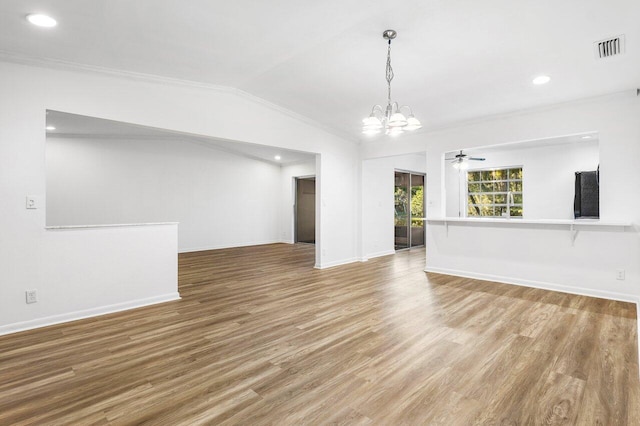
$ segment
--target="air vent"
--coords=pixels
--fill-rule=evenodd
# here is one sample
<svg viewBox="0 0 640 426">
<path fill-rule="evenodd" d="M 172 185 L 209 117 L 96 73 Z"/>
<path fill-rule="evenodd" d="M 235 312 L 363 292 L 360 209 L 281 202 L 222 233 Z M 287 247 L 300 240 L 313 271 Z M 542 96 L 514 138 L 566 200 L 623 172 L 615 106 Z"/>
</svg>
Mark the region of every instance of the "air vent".
<svg viewBox="0 0 640 426">
<path fill-rule="evenodd" d="M 602 59 L 623 54 L 625 50 L 625 35 L 621 35 L 615 37 L 604 40 L 598 41 L 594 43 L 594 47 L 596 59 Z"/>
</svg>

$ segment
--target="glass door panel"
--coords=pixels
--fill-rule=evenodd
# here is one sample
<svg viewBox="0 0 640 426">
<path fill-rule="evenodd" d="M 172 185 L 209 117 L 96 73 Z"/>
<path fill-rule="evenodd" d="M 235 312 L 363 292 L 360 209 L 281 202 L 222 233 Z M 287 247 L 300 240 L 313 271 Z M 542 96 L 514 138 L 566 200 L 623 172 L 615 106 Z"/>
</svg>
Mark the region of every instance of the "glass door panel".
<svg viewBox="0 0 640 426">
<path fill-rule="evenodd" d="M 403 249 L 410 247 L 409 218 L 409 197 L 410 199 L 409 190 L 410 177 L 409 173 L 399 172 L 395 172 L 394 203 L 394 225 L 395 247 L 396 250 Z"/>
<path fill-rule="evenodd" d="M 410 245 L 411 247 L 424 245 L 425 232 L 424 227 L 424 180 L 424 176 L 422 175 L 411 174 L 410 179 L 411 183 L 410 212 L 411 217 L 410 222 L 411 226 L 410 231 Z"/>
<path fill-rule="evenodd" d="M 425 236 L 424 219 L 425 214 L 424 193 L 425 176 L 420 174 L 414 174 L 407 172 L 395 171 L 394 200 L 394 227 L 395 249 L 400 250 L 425 244 Z"/>
</svg>

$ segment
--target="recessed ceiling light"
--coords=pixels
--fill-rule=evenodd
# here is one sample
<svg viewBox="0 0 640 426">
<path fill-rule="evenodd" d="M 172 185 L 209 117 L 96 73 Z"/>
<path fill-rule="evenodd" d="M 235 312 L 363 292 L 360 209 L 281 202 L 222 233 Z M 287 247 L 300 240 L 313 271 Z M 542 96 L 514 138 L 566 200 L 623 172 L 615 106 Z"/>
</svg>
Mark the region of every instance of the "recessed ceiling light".
<svg viewBox="0 0 640 426">
<path fill-rule="evenodd" d="M 582 139 L 590 139 L 593 137 L 590 135 L 586 135 L 582 136 Z"/>
<path fill-rule="evenodd" d="M 57 21 L 53 18 L 47 15 L 41 14 L 29 14 L 26 18 L 29 22 L 37 26 L 44 27 L 54 27 L 57 25 Z"/>
<path fill-rule="evenodd" d="M 541 75 L 533 79 L 533 84 L 538 85 L 540 85 L 545 84 L 549 82 L 551 78 L 549 76 L 545 75 Z"/>
<path fill-rule="evenodd" d="M 281 160 L 281 156 L 279 155 L 275 155 L 274 158 L 276 160 Z"/>
<path fill-rule="evenodd" d="M 46 128 L 44 128 L 48 131 L 51 131 L 56 130 L 56 127 L 52 126 L 46 126 Z"/>
</svg>

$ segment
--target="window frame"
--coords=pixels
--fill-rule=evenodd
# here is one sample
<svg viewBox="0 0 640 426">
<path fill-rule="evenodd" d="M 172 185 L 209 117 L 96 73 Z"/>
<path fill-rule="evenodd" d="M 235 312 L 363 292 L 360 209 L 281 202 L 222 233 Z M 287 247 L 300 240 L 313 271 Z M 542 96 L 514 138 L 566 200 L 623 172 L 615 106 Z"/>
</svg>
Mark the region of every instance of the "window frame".
<svg viewBox="0 0 640 426">
<path fill-rule="evenodd" d="M 465 217 L 470 218 L 511 219 L 522 219 L 524 216 L 524 165 L 507 166 L 467 169 L 465 175 L 465 211 Z M 501 183 L 504 182 L 506 187 L 506 191 L 496 191 L 494 187 L 492 191 L 470 192 L 469 184 L 478 184 L 481 189 L 483 184 L 494 183 Z M 475 215 L 470 214 L 470 208 L 475 206 L 478 210 L 482 206 L 492 206 L 494 213 L 493 215 L 483 215 L 479 214 Z M 470 198 L 474 195 L 485 195 L 493 197 L 493 203 L 470 203 Z M 505 178 L 485 180 L 482 177 L 482 172 L 490 172 L 501 171 L 505 173 Z M 508 170 L 520 169 L 521 173 L 521 178 L 517 179 L 511 178 Z M 513 194 L 514 197 L 520 195 L 520 202 L 511 204 L 508 201 L 509 193 Z M 476 172 L 480 172 L 481 179 L 478 181 L 469 181 L 469 175 Z M 520 182 L 520 191 L 510 191 L 512 182 Z M 505 203 L 495 203 L 495 195 L 505 195 Z M 506 209 L 507 215 L 495 215 L 495 213 L 497 207 Z M 513 207 L 520 209 L 521 214 L 516 216 L 510 214 Z"/>
</svg>

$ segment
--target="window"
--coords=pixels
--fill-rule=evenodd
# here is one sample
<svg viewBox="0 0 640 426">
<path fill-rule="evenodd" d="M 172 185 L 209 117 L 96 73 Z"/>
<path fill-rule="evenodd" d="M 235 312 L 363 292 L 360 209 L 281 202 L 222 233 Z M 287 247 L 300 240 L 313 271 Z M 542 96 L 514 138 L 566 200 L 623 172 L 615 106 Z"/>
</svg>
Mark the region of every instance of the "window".
<svg viewBox="0 0 640 426">
<path fill-rule="evenodd" d="M 522 217 L 523 213 L 523 170 L 521 166 L 497 169 L 468 171 L 467 176 L 467 217 Z"/>
</svg>

